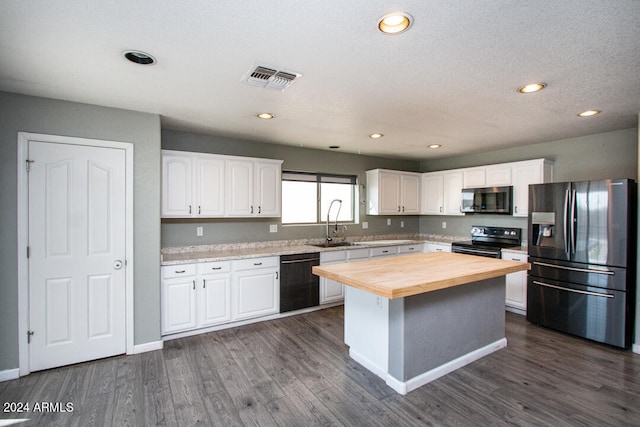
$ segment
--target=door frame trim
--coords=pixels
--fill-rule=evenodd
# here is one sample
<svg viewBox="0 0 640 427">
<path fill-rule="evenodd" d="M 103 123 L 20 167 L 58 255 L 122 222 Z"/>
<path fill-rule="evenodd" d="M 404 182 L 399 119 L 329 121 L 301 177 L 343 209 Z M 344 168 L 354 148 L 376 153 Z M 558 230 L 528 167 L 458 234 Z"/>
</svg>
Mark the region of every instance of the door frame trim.
<svg viewBox="0 0 640 427">
<path fill-rule="evenodd" d="M 126 262 L 125 287 L 125 326 L 126 354 L 134 354 L 134 310 L 133 306 L 134 298 L 133 286 L 134 280 L 134 260 L 133 251 L 134 245 L 133 194 L 133 171 L 134 143 L 54 135 L 23 132 L 18 132 L 18 175 L 17 179 L 18 189 L 17 235 L 18 263 L 18 323 L 19 375 L 23 376 L 30 373 L 29 360 L 29 350 L 26 338 L 29 327 L 29 283 L 27 249 L 28 243 L 28 174 L 25 166 L 28 158 L 28 145 L 29 141 L 121 149 L 125 150 L 125 189 L 126 193 L 125 202 L 125 258 Z"/>
</svg>

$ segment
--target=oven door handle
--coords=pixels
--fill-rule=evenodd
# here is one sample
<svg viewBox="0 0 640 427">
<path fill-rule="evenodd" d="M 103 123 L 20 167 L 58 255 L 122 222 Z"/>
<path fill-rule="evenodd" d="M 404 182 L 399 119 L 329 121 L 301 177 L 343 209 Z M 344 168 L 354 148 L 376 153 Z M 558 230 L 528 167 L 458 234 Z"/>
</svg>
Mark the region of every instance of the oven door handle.
<svg viewBox="0 0 640 427">
<path fill-rule="evenodd" d="M 548 287 L 560 290 L 569 292 L 582 294 L 595 296 L 609 298 L 614 298 L 614 295 L 603 293 L 587 291 L 580 290 L 567 288 L 559 286 L 548 284 L 543 282 L 535 281 L 534 279 L 533 283 L 541 286 Z"/>
<path fill-rule="evenodd" d="M 454 248 L 453 251 L 454 253 L 469 254 L 473 255 L 476 254 L 481 254 L 490 255 L 495 257 L 496 256 L 500 254 L 497 252 L 490 251 L 486 251 L 475 249 Z"/>
</svg>

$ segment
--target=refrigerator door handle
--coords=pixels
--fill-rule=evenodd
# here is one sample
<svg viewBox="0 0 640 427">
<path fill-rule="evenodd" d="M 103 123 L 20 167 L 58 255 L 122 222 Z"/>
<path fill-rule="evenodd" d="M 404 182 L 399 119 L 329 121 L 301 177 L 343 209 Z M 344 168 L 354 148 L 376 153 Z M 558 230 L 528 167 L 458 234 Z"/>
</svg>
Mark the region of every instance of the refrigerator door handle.
<svg viewBox="0 0 640 427">
<path fill-rule="evenodd" d="M 571 267 L 553 264 L 541 262 L 534 261 L 533 264 L 536 265 L 566 270 L 580 272 L 598 274 L 611 275 L 615 275 L 615 271 L 603 270 L 587 269 L 581 268 Z"/>
<path fill-rule="evenodd" d="M 576 217 L 576 203 L 577 205 L 576 196 L 576 190 L 575 187 L 572 191 L 571 204 L 571 209 L 570 220 L 571 222 L 570 227 L 571 239 L 570 237 L 571 245 L 571 252 L 575 254 L 576 250 L 576 241 L 575 230 L 577 218 Z"/>
<path fill-rule="evenodd" d="M 574 289 L 567 288 L 549 284 L 542 282 L 537 281 L 533 281 L 533 283 L 541 286 L 548 287 L 569 292 L 577 293 L 582 294 L 602 297 L 609 298 L 614 298 L 614 295 L 604 293 L 585 291 Z"/>
<path fill-rule="evenodd" d="M 563 222 L 564 226 L 563 233 L 563 237 L 564 249 L 565 253 L 570 254 L 569 239 L 569 228 L 568 230 L 569 223 L 568 219 L 569 215 L 570 195 L 569 189 L 566 189 L 565 192 L 564 213 Z"/>
</svg>

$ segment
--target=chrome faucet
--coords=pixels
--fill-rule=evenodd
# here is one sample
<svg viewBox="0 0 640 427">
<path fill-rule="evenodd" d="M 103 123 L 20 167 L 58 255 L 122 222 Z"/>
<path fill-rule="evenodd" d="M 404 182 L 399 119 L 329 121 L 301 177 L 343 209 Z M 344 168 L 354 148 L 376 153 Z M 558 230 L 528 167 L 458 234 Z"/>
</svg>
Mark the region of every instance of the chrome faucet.
<svg viewBox="0 0 640 427">
<path fill-rule="evenodd" d="M 338 210 L 335 219 L 335 224 L 334 235 L 336 235 L 338 231 L 338 218 L 340 211 L 342 203 L 342 200 L 338 199 L 335 199 L 331 201 L 331 202 L 327 212 L 326 229 L 326 241 L 328 245 L 333 239 L 330 234 L 329 230 L 330 216 L 330 212 L 332 207 L 335 202 L 339 203 Z"/>
</svg>

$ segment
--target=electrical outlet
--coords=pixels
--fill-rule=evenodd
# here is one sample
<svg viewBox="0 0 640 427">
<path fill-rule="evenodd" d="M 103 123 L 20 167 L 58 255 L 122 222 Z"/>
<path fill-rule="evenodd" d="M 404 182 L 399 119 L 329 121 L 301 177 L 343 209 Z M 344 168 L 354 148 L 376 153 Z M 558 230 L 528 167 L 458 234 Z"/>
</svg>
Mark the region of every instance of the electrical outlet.
<svg viewBox="0 0 640 427">
<path fill-rule="evenodd" d="M 362 221 L 362 228 L 364 229 L 368 229 L 368 222 L 364 221 L 363 223 Z"/>
<path fill-rule="evenodd" d="M 442 228 L 445 229 L 446 229 L 447 223 L 443 221 L 442 224 Z"/>
<path fill-rule="evenodd" d="M 404 228 L 404 221 L 400 221 L 400 227 L 403 228 Z"/>
<path fill-rule="evenodd" d="M 276 224 L 270 224 L 269 229 L 270 233 L 277 233 L 278 229 L 278 225 Z"/>
<path fill-rule="evenodd" d="M 203 235 L 203 227 L 201 226 L 197 226 L 196 229 L 196 233 L 197 237 L 202 237 Z"/>
<path fill-rule="evenodd" d="M 387 218 L 387 225 L 390 226 L 391 224 L 391 218 Z"/>
</svg>

